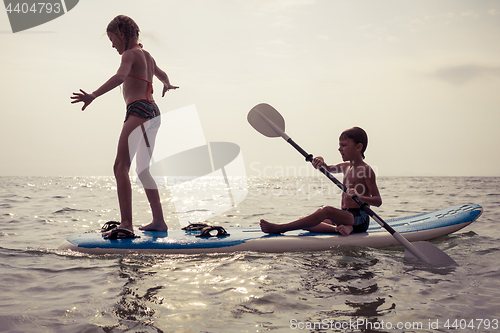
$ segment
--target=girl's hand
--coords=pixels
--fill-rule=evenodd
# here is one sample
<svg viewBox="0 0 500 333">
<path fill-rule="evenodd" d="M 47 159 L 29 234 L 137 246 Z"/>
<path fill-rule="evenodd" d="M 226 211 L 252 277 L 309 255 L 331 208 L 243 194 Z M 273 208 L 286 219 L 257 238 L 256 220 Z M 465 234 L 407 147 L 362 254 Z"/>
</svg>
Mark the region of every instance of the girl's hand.
<svg viewBox="0 0 500 333">
<path fill-rule="evenodd" d="M 84 91 L 81 88 L 80 91 L 82 93 L 74 93 L 72 94 L 74 95 L 69 98 L 73 99 L 72 104 L 80 102 L 83 102 L 84 104 L 81 110 L 84 111 L 87 106 L 96 98 L 93 94 L 88 94 Z"/>
<path fill-rule="evenodd" d="M 174 90 L 179 88 L 178 86 L 168 85 L 164 85 L 162 95 L 163 98 L 165 94 L 168 90 Z"/>
<path fill-rule="evenodd" d="M 314 158 L 312 163 L 314 168 L 318 169 L 320 166 L 327 167 L 326 163 L 325 163 L 323 158 L 320 156 Z"/>
</svg>

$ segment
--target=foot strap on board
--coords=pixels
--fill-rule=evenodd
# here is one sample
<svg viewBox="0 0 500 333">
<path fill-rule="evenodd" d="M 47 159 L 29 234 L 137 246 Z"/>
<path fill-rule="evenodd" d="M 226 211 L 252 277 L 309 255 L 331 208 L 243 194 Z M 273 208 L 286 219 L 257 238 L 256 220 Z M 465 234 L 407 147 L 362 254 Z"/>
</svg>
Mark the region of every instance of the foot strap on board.
<svg viewBox="0 0 500 333">
<path fill-rule="evenodd" d="M 121 228 L 114 228 L 108 235 L 104 236 L 104 239 L 114 240 L 119 239 L 129 239 L 140 238 L 140 236 L 135 235 L 133 232 L 127 229 Z"/>
<path fill-rule="evenodd" d="M 114 221 L 108 221 L 102 226 L 101 231 L 102 232 L 107 232 L 112 230 L 113 229 L 117 228 L 120 224 L 120 222 Z"/>
<path fill-rule="evenodd" d="M 220 226 L 208 226 L 204 228 L 203 228 L 201 233 L 199 234 L 201 235 L 196 235 L 196 237 L 222 237 L 231 235 L 222 227 Z M 214 230 L 218 231 L 216 235 L 212 235 L 211 232 L 211 231 L 215 231 Z"/>
<path fill-rule="evenodd" d="M 209 225 L 205 223 L 191 223 L 187 226 L 182 228 L 182 230 L 189 231 L 198 231 L 204 229 L 204 228 L 209 227 Z"/>
</svg>

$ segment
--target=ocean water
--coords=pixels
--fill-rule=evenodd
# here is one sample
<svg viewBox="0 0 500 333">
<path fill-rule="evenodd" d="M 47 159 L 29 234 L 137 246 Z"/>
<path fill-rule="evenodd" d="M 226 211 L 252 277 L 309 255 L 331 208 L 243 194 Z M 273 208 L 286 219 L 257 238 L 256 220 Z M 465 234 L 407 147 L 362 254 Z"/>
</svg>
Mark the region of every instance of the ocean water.
<svg viewBox="0 0 500 333">
<path fill-rule="evenodd" d="M 476 222 L 454 234 L 432 241 L 460 264 L 456 269 L 428 267 L 405 260 L 403 247 L 384 249 L 346 248 L 329 251 L 269 254 L 248 252 L 194 255 L 85 255 L 56 249 L 68 236 L 98 229 L 106 221 L 119 219 L 114 178 L 108 177 L 0 177 L 0 332 L 338 332 L 500 332 L 500 254 L 500 178 L 422 177 L 382 177 L 377 180 L 385 203 L 374 210 L 384 219 L 410 215 L 467 203 L 481 204 L 485 212 Z M 340 192 L 325 177 L 248 179 L 248 197 L 238 206 L 210 221 L 225 226 L 255 226 L 261 217 L 276 222 L 286 222 L 310 213 L 324 204 L 339 206 Z M 149 208 L 142 189 L 134 186 L 134 217 L 136 226 L 150 222 Z M 180 224 L 172 216 L 171 200 L 165 198 L 165 212 L 170 228 L 178 228 Z"/>
</svg>

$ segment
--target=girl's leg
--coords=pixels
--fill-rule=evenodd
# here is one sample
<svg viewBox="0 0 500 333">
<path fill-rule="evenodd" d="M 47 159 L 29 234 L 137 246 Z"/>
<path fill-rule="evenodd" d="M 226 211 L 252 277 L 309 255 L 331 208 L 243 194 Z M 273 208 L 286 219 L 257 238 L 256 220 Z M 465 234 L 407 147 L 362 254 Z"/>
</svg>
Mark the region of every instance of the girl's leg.
<svg viewBox="0 0 500 333">
<path fill-rule="evenodd" d="M 348 225 L 352 226 L 354 223 L 354 216 L 349 212 L 334 208 L 335 207 L 326 206 L 307 216 L 292 222 L 284 224 L 276 224 L 263 220 L 260 223 L 262 231 L 268 233 L 282 233 L 288 231 L 302 229 L 306 229 L 317 232 L 329 232 L 340 231 L 334 227 L 322 222 L 327 219 L 332 221 L 338 225 Z"/>
<path fill-rule="evenodd" d="M 142 183 L 152 211 L 153 221 L 147 225 L 139 228 L 140 230 L 149 231 L 164 231 L 169 230 L 164 220 L 164 219 L 161 201 L 157 185 L 149 170 L 149 164 L 153 153 L 158 126 L 151 127 L 147 128 L 149 123 L 144 123 L 146 129 L 145 134 L 148 140 L 149 146 L 148 148 L 145 140 L 142 140 L 138 147 L 136 159 L 137 163 L 137 170 L 138 176 Z"/>
<path fill-rule="evenodd" d="M 135 153 L 135 147 L 129 147 L 129 135 L 146 120 L 138 117 L 130 116 L 124 124 L 119 139 L 117 153 L 114 166 L 114 174 L 116 179 L 119 204 L 121 216 L 121 223 L 119 227 L 133 231 L 132 218 L 132 193 L 129 175 L 129 172 L 131 164 L 131 159 Z"/>
<path fill-rule="evenodd" d="M 152 210 L 153 220 L 150 224 L 141 227 L 138 229 L 145 231 L 167 231 L 168 227 L 164 220 L 161 202 L 158 189 L 145 189 L 146 195 L 150 204 Z"/>
</svg>

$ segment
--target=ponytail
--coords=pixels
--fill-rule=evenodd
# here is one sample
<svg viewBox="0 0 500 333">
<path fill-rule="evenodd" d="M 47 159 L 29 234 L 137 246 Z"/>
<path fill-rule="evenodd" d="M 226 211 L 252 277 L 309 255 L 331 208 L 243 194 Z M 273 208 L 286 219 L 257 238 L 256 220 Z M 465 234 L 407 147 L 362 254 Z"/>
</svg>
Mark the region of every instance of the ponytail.
<svg viewBox="0 0 500 333">
<path fill-rule="evenodd" d="M 106 31 L 117 34 L 122 33 L 125 39 L 125 50 L 127 50 L 131 39 L 134 38 L 138 38 L 140 30 L 138 26 L 133 19 L 127 16 L 123 15 L 118 15 L 109 23 Z"/>
</svg>

